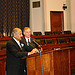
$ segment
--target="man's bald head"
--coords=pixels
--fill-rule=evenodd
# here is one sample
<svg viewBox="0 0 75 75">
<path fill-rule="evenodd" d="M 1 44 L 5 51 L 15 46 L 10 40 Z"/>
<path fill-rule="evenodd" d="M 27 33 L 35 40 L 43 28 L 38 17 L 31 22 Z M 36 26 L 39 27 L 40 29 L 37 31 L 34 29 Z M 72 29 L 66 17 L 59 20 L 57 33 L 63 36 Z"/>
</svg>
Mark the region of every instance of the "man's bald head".
<svg viewBox="0 0 75 75">
<path fill-rule="evenodd" d="M 12 31 L 12 35 L 16 40 L 20 41 L 22 36 L 22 30 L 19 28 L 14 28 Z"/>
</svg>

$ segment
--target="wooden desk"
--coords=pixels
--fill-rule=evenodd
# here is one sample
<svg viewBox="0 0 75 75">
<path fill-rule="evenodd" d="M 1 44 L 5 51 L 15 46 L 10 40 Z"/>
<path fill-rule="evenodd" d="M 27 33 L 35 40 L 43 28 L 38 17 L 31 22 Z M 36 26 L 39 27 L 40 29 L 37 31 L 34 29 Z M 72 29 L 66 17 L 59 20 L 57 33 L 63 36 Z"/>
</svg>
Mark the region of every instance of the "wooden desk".
<svg viewBox="0 0 75 75">
<path fill-rule="evenodd" d="M 46 51 L 46 50 L 42 52 L 42 59 L 43 69 L 44 75 L 71 75 L 70 70 L 70 61 L 69 63 L 70 59 L 70 48 L 62 48 L 64 49 L 55 50 L 49 51 L 51 50 Z M 26 57 L 27 61 L 27 75 L 43 75 L 42 72 L 41 62 L 40 55 L 39 54 L 36 54 Z"/>
</svg>

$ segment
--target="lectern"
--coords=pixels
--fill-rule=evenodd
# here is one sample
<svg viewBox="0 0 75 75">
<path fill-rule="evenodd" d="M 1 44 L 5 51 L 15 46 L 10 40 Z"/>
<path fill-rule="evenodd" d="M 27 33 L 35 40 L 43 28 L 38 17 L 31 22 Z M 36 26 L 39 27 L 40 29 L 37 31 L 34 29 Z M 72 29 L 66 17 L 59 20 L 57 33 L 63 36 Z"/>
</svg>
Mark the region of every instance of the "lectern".
<svg viewBox="0 0 75 75">
<path fill-rule="evenodd" d="M 42 54 L 42 65 L 44 66 L 41 66 L 41 62 L 40 53 L 34 54 L 30 56 L 25 57 L 22 59 L 26 59 L 27 63 L 27 75 L 43 75 L 44 74 L 45 75 L 70 75 L 71 73 L 70 72 L 72 68 L 73 67 L 69 67 L 75 64 L 75 56 L 74 58 L 75 52 L 75 48 L 72 48 L 72 50 L 69 46 L 68 48 L 64 48 L 60 49 L 56 50 L 58 49 L 54 50 L 51 50 L 49 49 L 42 51 L 41 56 Z M 2 51 L 0 51 L 0 75 L 5 75 L 5 72 L 6 68 L 5 70 L 6 64 L 6 50 Z M 43 72 L 43 74 L 41 73 Z"/>
<path fill-rule="evenodd" d="M 42 54 L 42 63 L 43 67 L 41 67 L 41 62 L 40 53 L 39 53 L 26 57 L 27 65 L 27 75 L 43 75 L 42 73 L 43 71 L 44 75 L 71 75 L 70 74 L 70 65 L 69 60 L 70 62 L 70 55 L 69 57 L 70 51 L 70 49 L 68 48 L 61 48 L 63 49 L 55 50 L 51 50 L 53 51 L 47 50 L 48 51 L 44 50 L 41 54 Z"/>
</svg>

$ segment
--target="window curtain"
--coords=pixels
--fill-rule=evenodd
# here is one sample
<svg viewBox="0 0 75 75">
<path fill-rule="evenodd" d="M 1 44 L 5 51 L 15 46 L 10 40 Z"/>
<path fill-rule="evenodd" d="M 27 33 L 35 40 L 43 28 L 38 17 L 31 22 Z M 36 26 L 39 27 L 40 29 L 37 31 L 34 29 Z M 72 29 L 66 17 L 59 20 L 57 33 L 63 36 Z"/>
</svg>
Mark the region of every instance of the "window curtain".
<svg viewBox="0 0 75 75">
<path fill-rule="evenodd" d="M 11 36 L 12 29 L 16 27 L 21 28 L 23 30 L 24 27 L 28 26 L 29 28 L 29 24 L 30 10 L 30 1 L 28 0 L 0 0 L 0 32 L 1 34 L 5 34 L 7 36 Z"/>
</svg>

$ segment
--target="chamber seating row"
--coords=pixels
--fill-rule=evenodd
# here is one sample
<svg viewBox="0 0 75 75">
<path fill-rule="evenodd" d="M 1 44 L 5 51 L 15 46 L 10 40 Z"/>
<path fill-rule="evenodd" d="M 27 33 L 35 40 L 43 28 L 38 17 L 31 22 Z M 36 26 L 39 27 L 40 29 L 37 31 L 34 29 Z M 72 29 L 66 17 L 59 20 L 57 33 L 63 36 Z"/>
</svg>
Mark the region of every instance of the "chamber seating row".
<svg viewBox="0 0 75 75">
<path fill-rule="evenodd" d="M 53 44 L 58 44 L 65 43 L 74 42 L 75 40 L 75 34 L 68 34 L 64 35 L 66 34 L 63 34 L 59 35 L 41 35 L 37 36 L 33 35 L 31 37 L 36 39 L 38 43 L 42 46 L 42 45 Z M 0 38 L 0 50 L 5 50 L 7 41 L 11 39 L 11 37 L 5 36 L 7 37 Z"/>
<path fill-rule="evenodd" d="M 48 35 L 59 34 L 69 34 L 73 33 L 69 30 L 70 31 L 62 31 L 64 32 L 60 31 L 54 32 L 49 31 L 45 31 L 44 34 L 44 35 Z M 33 32 L 33 35 L 42 35 L 42 32 L 38 31 L 39 32 Z M 4 37 L 4 35 L 0 33 L 0 37 Z"/>
<path fill-rule="evenodd" d="M 62 32 L 62 31 L 53 32 L 49 31 L 45 31 L 44 34 L 47 35 L 59 34 L 71 34 L 71 31 L 66 31 Z M 33 35 L 42 35 L 42 32 L 33 32 Z"/>
<path fill-rule="evenodd" d="M 69 38 L 62 37 L 64 38 L 51 38 L 41 39 L 37 39 L 37 42 L 41 45 L 53 44 L 57 44 L 68 43 L 75 42 L 75 37 L 67 37 Z"/>
</svg>

